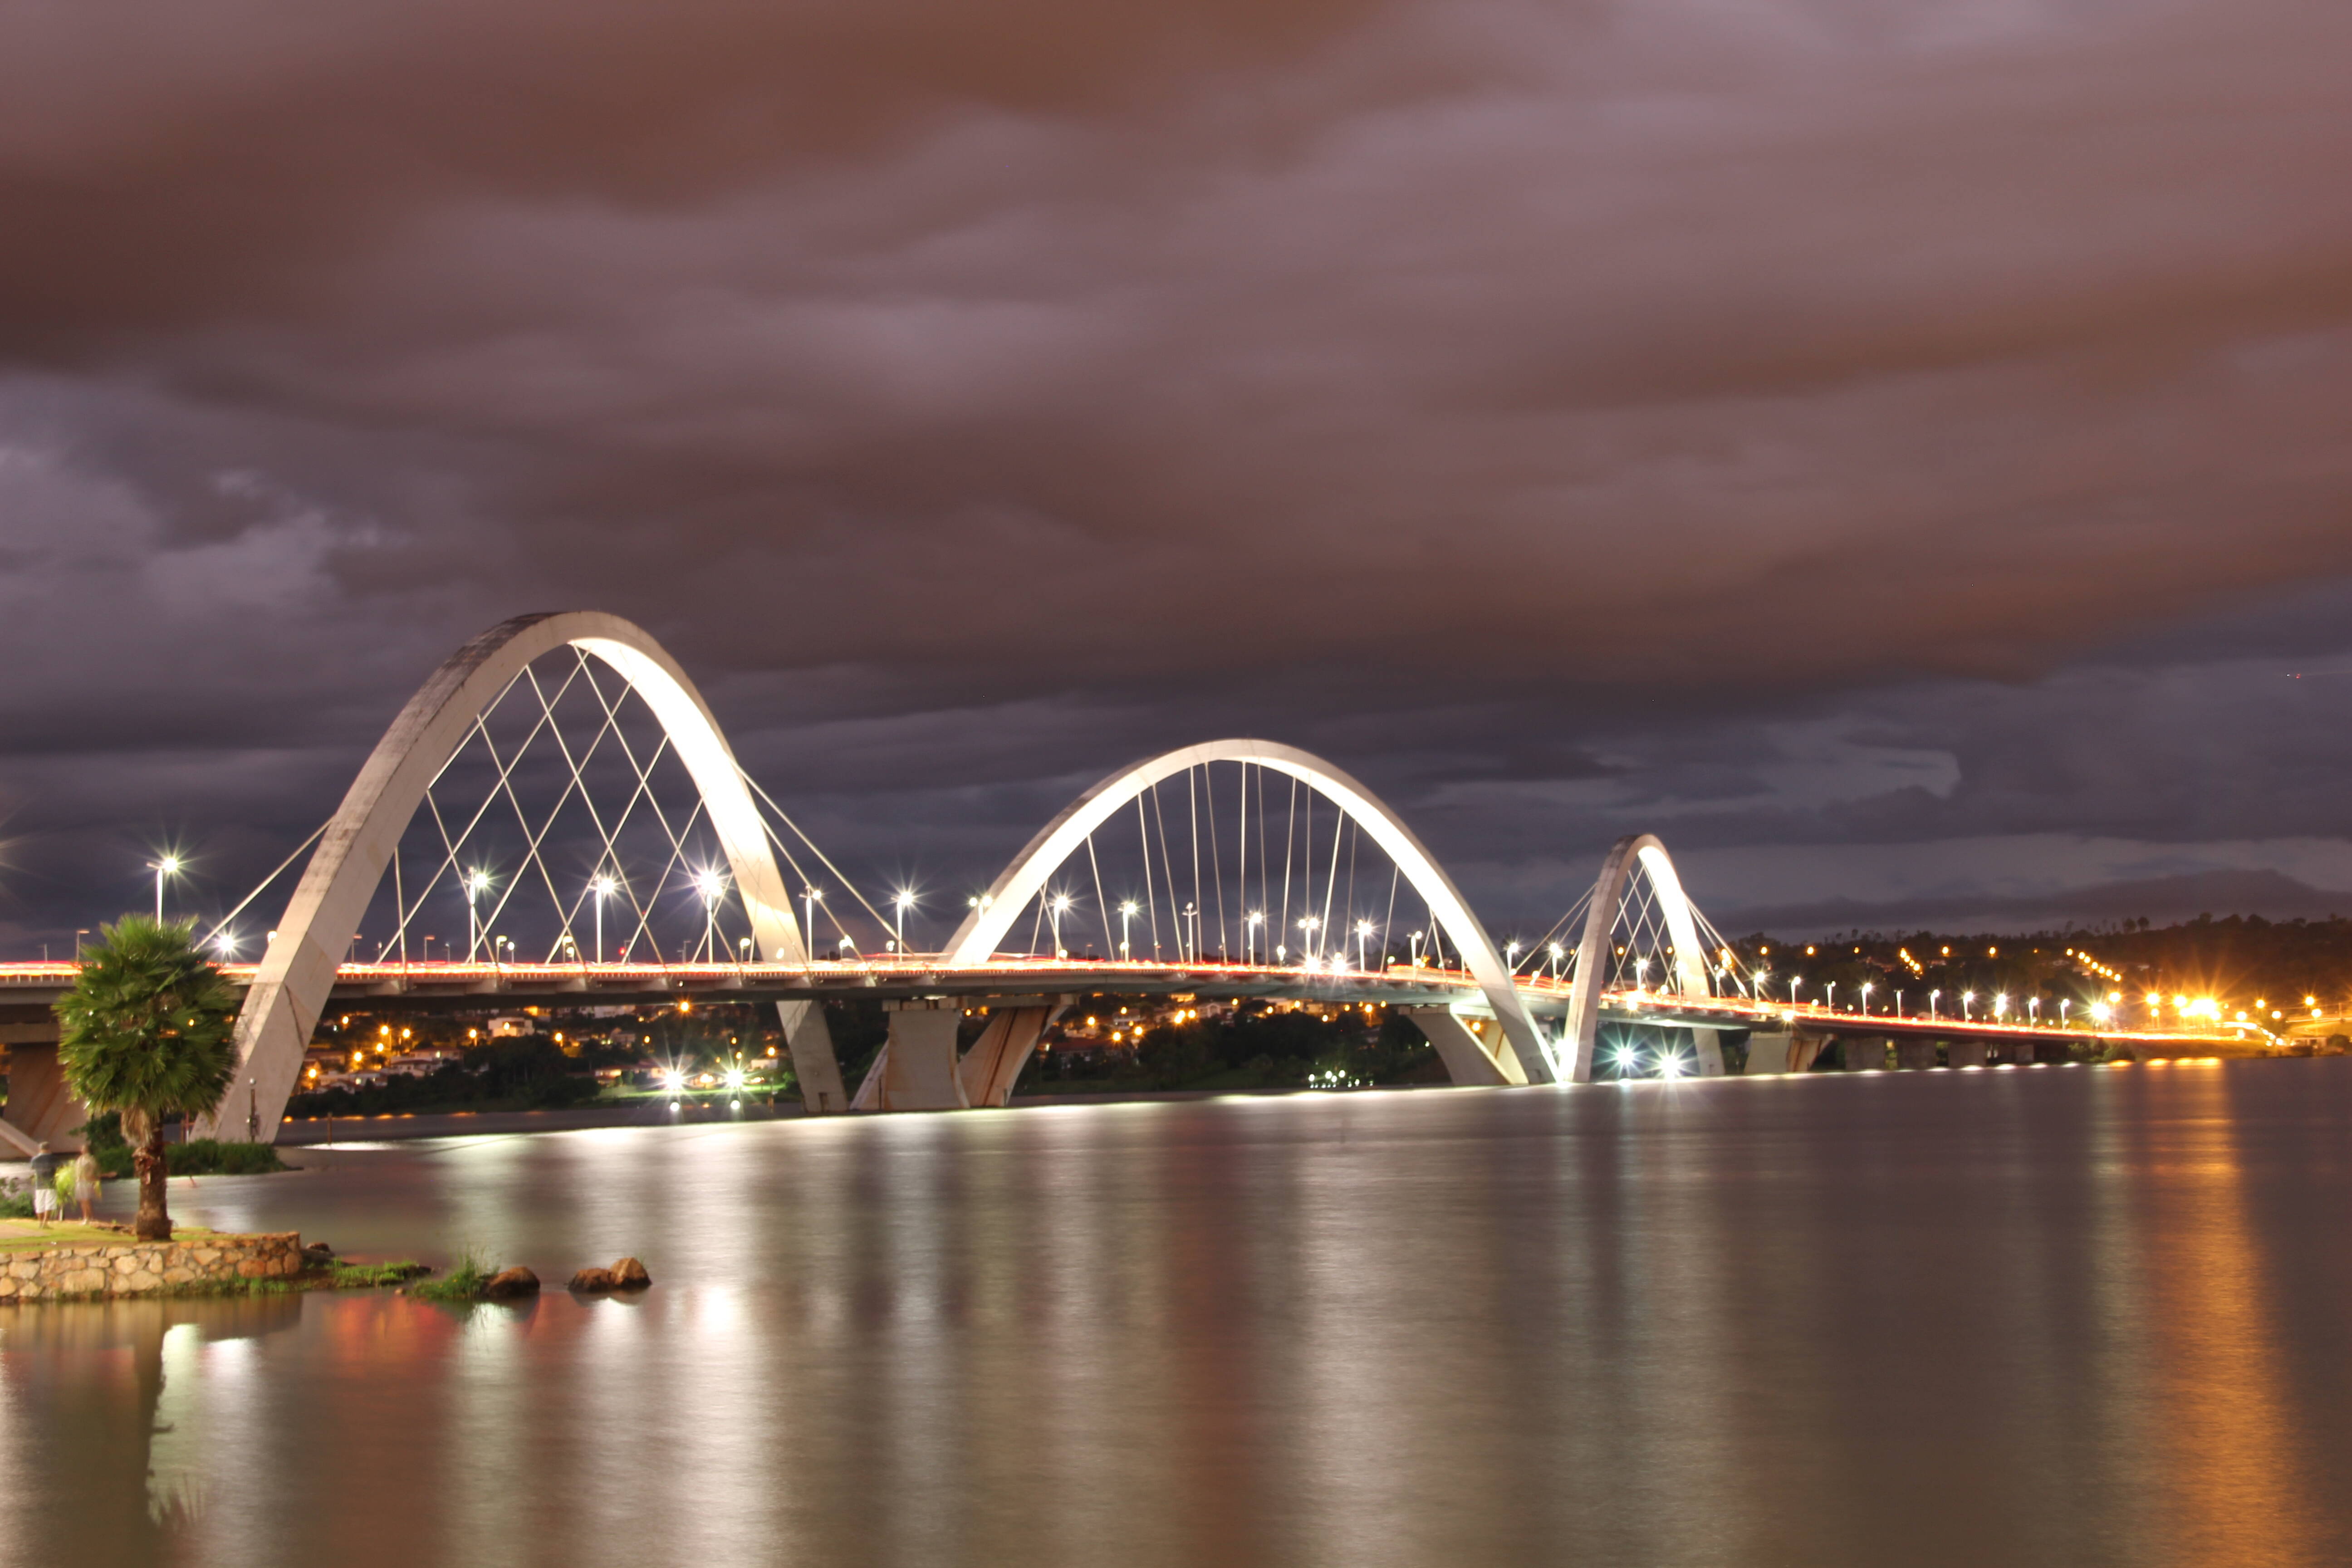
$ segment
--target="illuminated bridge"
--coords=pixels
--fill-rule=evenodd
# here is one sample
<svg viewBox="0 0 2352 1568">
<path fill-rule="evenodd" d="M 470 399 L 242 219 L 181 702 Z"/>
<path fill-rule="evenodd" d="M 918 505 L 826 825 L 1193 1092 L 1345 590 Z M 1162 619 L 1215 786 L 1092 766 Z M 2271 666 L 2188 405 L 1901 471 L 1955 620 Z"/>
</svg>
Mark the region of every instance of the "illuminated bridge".
<svg viewBox="0 0 2352 1568">
<path fill-rule="evenodd" d="M 1619 841 L 1590 890 L 1536 942 L 1496 944 L 1443 869 L 1389 807 L 1328 762 L 1268 741 L 1224 740 L 1167 752 L 1106 777 L 1041 830 L 933 952 L 908 937 L 923 902 L 903 889 L 869 900 L 738 763 L 715 718 L 683 670 L 646 632 L 611 615 L 578 612 L 517 617 L 475 638 L 436 670 L 390 726 L 333 816 L 259 887 L 205 931 L 243 994 L 237 1087 L 218 1115 L 229 1136 L 273 1137 L 320 1017 L 333 1006 L 464 1008 L 708 1001 L 773 1004 L 808 1111 L 946 1110 L 1003 1105 L 1043 1032 L 1078 996 L 1094 994 L 1307 1000 L 1397 1006 L 1431 1039 L 1455 1084 L 1502 1086 L 1589 1082 L 1608 1022 L 1686 1032 L 1688 1071 L 1721 1074 L 1725 1036 L 1744 1040 L 1748 1073 L 1799 1070 L 1833 1044 L 1853 1062 L 1932 1064 L 1939 1041 L 1953 1066 L 2032 1063 L 2042 1045 L 2128 1040 L 2187 1055 L 2189 1037 L 2123 1035 L 2096 1020 L 1953 1016 L 1863 995 L 1838 1008 L 1741 961 L 1687 898 L 1664 845 L 1649 835 Z M 10 1100 L 0 1139 L 60 1138 L 85 1117 L 58 1086 L 48 1004 L 72 981 L 73 964 L 0 965 L 0 1040 L 11 1044 Z M 890 1037 L 859 1086 L 845 1086 L 822 1004 L 843 998 L 881 1002 Z M 977 1039 L 960 1039 L 967 1007 L 989 1009 Z M 272 891 L 302 861 L 289 898 Z"/>
</svg>

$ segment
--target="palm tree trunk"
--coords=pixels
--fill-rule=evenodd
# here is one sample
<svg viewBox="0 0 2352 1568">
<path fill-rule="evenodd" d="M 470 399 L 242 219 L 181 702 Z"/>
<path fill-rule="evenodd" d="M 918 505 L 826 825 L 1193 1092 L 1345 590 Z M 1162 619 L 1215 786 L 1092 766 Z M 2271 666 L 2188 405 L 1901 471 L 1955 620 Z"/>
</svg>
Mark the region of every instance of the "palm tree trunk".
<svg viewBox="0 0 2352 1568">
<path fill-rule="evenodd" d="M 169 1241 L 173 1231 L 166 1205 L 168 1173 L 162 1118 L 127 1109 L 121 1114 L 124 1134 L 134 1149 L 134 1170 L 139 1187 L 139 1203 L 133 1234 L 141 1240 Z"/>
</svg>

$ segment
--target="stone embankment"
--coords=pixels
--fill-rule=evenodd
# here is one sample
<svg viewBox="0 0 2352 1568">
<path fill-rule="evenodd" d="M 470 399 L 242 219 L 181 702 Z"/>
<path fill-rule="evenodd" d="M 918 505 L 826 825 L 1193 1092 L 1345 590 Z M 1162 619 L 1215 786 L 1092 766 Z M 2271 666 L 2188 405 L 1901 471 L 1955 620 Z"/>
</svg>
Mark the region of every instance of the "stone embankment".
<svg viewBox="0 0 2352 1568">
<path fill-rule="evenodd" d="M 119 1298 L 236 1286 L 259 1280 L 295 1279 L 302 1271 L 304 1261 L 299 1233 L 194 1237 L 171 1242 L 77 1242 L 37 1251 L 0 1254 L 0 1301 Z"/>
</svg>

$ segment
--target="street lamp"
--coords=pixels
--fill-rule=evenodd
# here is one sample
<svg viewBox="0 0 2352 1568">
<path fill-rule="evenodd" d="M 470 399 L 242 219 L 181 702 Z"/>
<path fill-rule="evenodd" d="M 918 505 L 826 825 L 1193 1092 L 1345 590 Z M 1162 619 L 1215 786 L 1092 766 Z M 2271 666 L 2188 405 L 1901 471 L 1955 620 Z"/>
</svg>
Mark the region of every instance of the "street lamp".
<svg viewBox="0 0 2352 1568">
<path fill-rule="evenodd" d="M 1121 902 L 1118 910 L 1121 919 L 1120 938 L 1120 955 L 1123 961 L 1131 956 L 1129 935 L 1131 919 L 1139 912 L 1139 905 L 1131 900 Z M 1262 915 L 1254 914 L 1249 917 L 1253 925 L 1262 919 Z"/>
<path fill-rule="evenodd" d="M 2009 999 L 2005 993 L 1996 994 L 1994 1001 L 1994 1018 L 1999 1019 L 2006 1016 L 2009 1006 Z"/>
<path fill-rule="evenodd" d="M 1792 976 L 1790 981 L 1790 1003 L 1792 1007 L 1797 1005 L 1797 993 L 1802 983 L 1801 976 Z"/>
<path fill-rule="evenodd" d="M 165 879 L 177 875 L 182 866 L 181 860 L 175 855 L 166 855 L 156 860 L 146 863 L 156 873 L 154 900 L 155 919 L 160 923 L 163 918 L 163 905 Z"/>
<path fill-rule="evenodd" d="M 911 891 L 902 889 L 896 894 L 894 900 L 895 933 L 898 952 L 903 956 L 906 951 L 904 925 L 907 911 L 917 900 Z"/>
<path fill-rule="evenodd" d="M 478 898 L 490 887 L 490 879 L 486 872 L 478 868 L 468 871 L 465 880 L 465 889 L 468 901 L 469 923 L 468 963 L 476 962 L 480 937 L 478 909 Z"/>
<path fill-rule="evenodd" d="M 1418 969 L 1422 964 L 1420 948 L 1424 934 L 1422 931 L 1416 930 L 1409 933 L 1409 940 L 1411 946 L 1411 961 L 1413 967 Z"/>
<path fill-rule="evenodd" d="M 1255 963 L 1257 929 L 1264 923 L 1265 916 L 1263 910 L 1254 910 L 1246 913 L 1244 918 L 1245 934 L 1245 961 L 1252 964 Z"/>
<path fill-rule="evenodd" d="M 715 926 L 716 911 L 723 886 L 723 879 L 714 870 L 706 868 L 697 873 L 693 882 L 702 900 L 706 914 L 706 939 L 704 949 L 706 961 L 716 963 L 716 938 Z"/>
<path fill-rule="evenodd" d="M 2038 1010 L 2040 1003 L 2040 997 L 2036 995 L 2028 999 L 2029 1014 L 2030 1022 L 2038 1026 Z"/>
<path fill-rule="evenodd" d="M 1062 917 L 1071 905 L 1072 900 L 1066 893 L 1059 893 L 1053 898 L 1049 907 L 1055 959 L 1064 959 L 1068 956 L 1059 935 Z"/>
<path fill-rule="evenodd" d="M 1963 1014 L 1964 1021 L 1969 1021 L 1972 1016 L 1971 1009 L 1973 1001 L 1976 994 L 1972 991 L 1969 991 L 1962 994 Z"/>
<path fill-rule="evenodd" d="M 1182 910 L 1188 955 L 1185 961 L 1189 963 L 1198 963 L 1201 957 L 1198 912 L 1193 903 L 1186 902 Z"/>
<path fill-rule="evenodd" d="M 803 897 L 804 907 L 803 932 L 806 950 L 810 961 L 814 962 L 815 951 L 814 944 L 815 936 L 814 912 L 815 905 L 824 900 L 824 890 L 813 885 L 804 885 Z"/>
<path fill-rule="evenodd" d="M 1552 978 L 1556 986 L 1560 979 L 1560 966 L 1566 954 L 1562 944 L 1555 942 L 1549 944 L 1549 950 L 1552 971 Z"/>
<path fill-rule="evenodd" d="M 1931 1023 L 1937 1018 L 1937 1005 L 1940 994 L 1940 989 L 1935 989 L 1930 991 Z"/>
<path fill-rule="evenodd" d="M 595 940 L 594 957 L 597 963 L 601 964 L 604 958 L 604 921 L 605 901 L 616 889 L 616 881 L 611 875 L 601 873 L 592 879 L 591 889 L 595 900 Z"/>
<path fill-rule="evenodd" d="M 1832 982 L 1825 984 L 1825 1007 L 1830 1011 L 1834 1012 L 1834 992 L 1837 983 Z"/>
<path fill-rule="evenodd" d="M 1321 923 L 1318 917 L 1307 916 L 1298 922 L 1299 929 L 1305 933 L 1307 944 L 1306 952 L 1311 956 L 1316 951 L 1316 936 L 1320 928 Z"/>
<path fill-rule="evenodd" d="M 1373 928 L 1369 920 L 1360 920 L 1356 922 L 1355 931 L 1359 946 L 1359 973 L 1368 972 L 1367 943 Z M 1513 942 L 1512 947 L 1516 952 L 1517 943 Z"/>
<path fill-rule="evenodd" d="M 1516 938 L 1506 942 L 1505 951 L 1507 970 L 1516 974 L 1516 955 L 1522 946 Z"/>
<path fill-rule="evenodd" d="M 1862 984 L 1860 990 L 1862 999 L 1861 1009 L 1864 1016 L 1868 1016 L 1870 993 L 1874 989 L 1874 983 L 1866 983 Z"/>
</svg>

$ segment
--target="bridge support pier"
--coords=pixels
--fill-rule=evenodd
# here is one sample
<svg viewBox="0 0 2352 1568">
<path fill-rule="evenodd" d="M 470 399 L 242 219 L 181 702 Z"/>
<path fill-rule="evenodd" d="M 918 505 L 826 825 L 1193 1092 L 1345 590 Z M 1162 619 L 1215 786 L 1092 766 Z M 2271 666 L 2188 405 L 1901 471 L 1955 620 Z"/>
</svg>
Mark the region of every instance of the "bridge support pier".
<svg viewBox="0 0 2352 1568">
<path fill-rule="evenodd" d="M 2032 1065 L 2037 1061 L 2037 1042 L 2028 1039 L 2019 1039 L 2004 1045 L 2003 1049 L 2008 1060 L 2017 1065 Z"/>
<path fill-rule="evenodd" d="M 857 1092 L 852 1108 L 860 1110 L 934 1110 L 965 1109 L 970 1105 L 958 1068 L 956 1044 L 963 1011 L 952 1003 L 934 1000 L 885 1004 L 889 1020 L 889 1037 Z"/>
<path fill-rule="evenodd" d="M 1797 1069 L 1793 1065 L 1796 1043 L 1792 1034 L 1786 1032 L 1777 1033 L 1751 1032 L 1748 1038 L 1745 1075 L 1785 1074 Z"/>
<path fill-rule="evenodd" d="M 1988 1061 L 1988 1048 L 1982 1040 L 1953 1040 L 1946 1043 L 1947 1064 L 1953 1068 L 1985 1067 Z"/>
<path fill-rule="evenodd" d="M 1696 1048 L 1696 1076 L 1703 1078 L 1718 1078 L 1726 1075 L 1726 1068 L 1721 1048 L 1720 1031 L 1705 1027 L 1692 1027 L 1690 1031 Z"/>
<path fill-rule="evenodd" d="M 1847 1036 L 1840 1043 L 1844 1068 L 1848 1071 L 1883 1070 L 1887 1067 L 1888 1041 L 1885 1037 L 1871 1036 L 1862 1037 Z"/>
<path fill-rule="evenodd" d="M 1408 1007 L 1401 1009 L 1434 1046 L 1453 1081 L 1456 1086 L 1502 1086 L 1528 1081 L 1524 1074 L 1514 1078 L 1490 1051 L 1495 1047 L 1508 1052 L 1497 1024 L 1483 1019 L 1484 1030 L 1476 1033 L 1450 1009 L 1443 1007 Z M 1490 1033 L 1494 1043 L 1493 1048 L 1480 1036 Z"/>
<path fill-rule="evenodd" d="M 958 1073 L 967 1102 L 973 1107 L 1004 1107 L 1011 1092 L 1043 1033 L 1070 1003 L 1066 997 L 1041 1005 L 999 1006 L 990 1013 L 989 1021 L 959 1065 Z"/>
<path fill-rule="evenodd" d="M 1931 1039 L 1906 1037 L 1895 1042 L 1895 1062 L 1900 1070 L 1924 1070 L 1933 1068 L 1937 1064 L 1937 1043 Z"/>
</svg>

